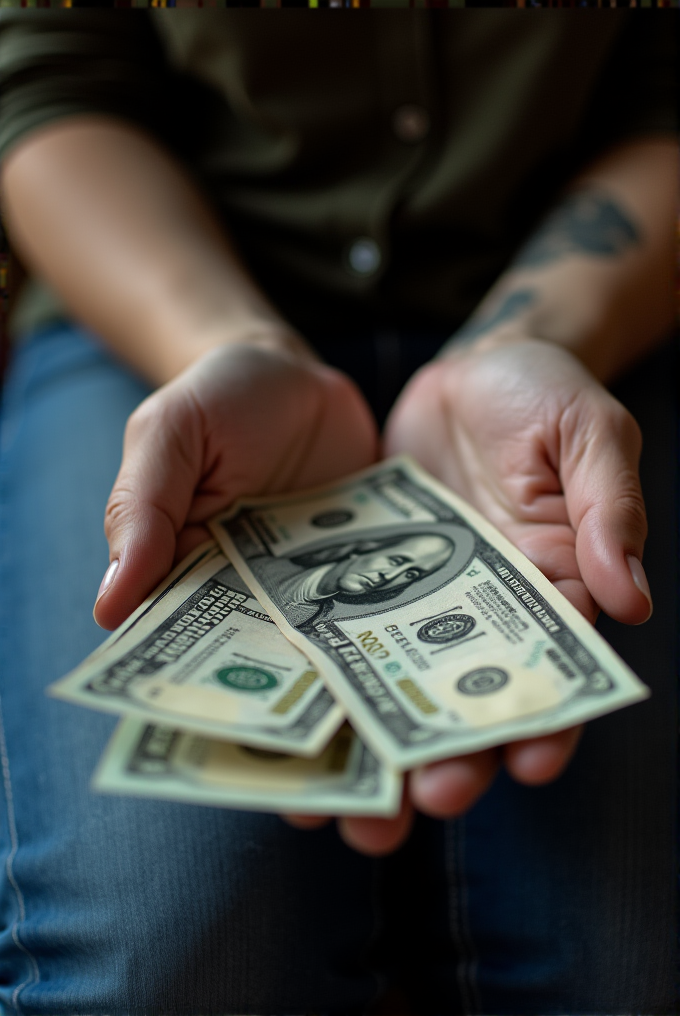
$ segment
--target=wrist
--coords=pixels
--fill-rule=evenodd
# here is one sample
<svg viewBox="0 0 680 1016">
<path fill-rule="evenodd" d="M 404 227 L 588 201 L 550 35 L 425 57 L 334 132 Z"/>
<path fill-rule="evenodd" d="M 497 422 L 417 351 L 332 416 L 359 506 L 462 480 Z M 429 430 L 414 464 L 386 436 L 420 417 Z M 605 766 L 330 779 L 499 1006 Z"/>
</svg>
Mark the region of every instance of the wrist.
<svg viewBox="0 0 680 1016">
<path fill-rule="evenodd" d="M 243 316 L 237 319 L 232 316 L 217 317 L 210 322 L 198 323 L 189 316 L 175 315 L 173 319 L 164 314 L 165 320 L 158 318 L 144 330 L 143 340 L 140 344 L 140 357 L 144 355 L 145 363 L 139 364 L 144 374 L 154 383 L 159 385 L 168 382 L 212 351 L 232 347 L 247 347 L 268 350 L 302 361 L 316 362 L 318 357 L 295 330 L 282 320 Z"/>
<path fill-rule="evenodd" d="M 439 355 L 443 357 L 462 355 L 466 353 L 482 354 L 526 343 L 538 343 L 570 353 L 602 381 L 607 381 L 616 372 L 617 358 L 620 354 L 615 341 L 619 329 L 613 308 L 604 301 L 594 302 L 584 297 L 576 307 L 569 306 L 554 293 L 545 293 L 531 289 L 513 290 L 501 299 L 501 311 L 516 299 L 517 307 L 509 319 L 494 323 L 493 315 L 481 314 L 478 319 L 467 322 L 445 345 Z"/>
<path fill-rule="evenodd" d="M 182 343 L 183 355 L 187 357 L 188 365 L 210 351 L 227 347 L 250 347 L 282 354 L 292 359 L 309 362 L 319 362 L 318 356 L 296 330 L 283 321 L 279 322 L 256 319 L 238 321 L 216 322 L 212 328 L 184 339 Z"/>
<path fill-rule="evenodd" d="M 494 351 L 535 342 L 551 345 L 548 341 L 540 336 L 532 333 L 531 329 L 523 323 L 512 322 L 504 324 L 475 335 L 465 333 L 467 330 L 456 333 L 447 341 L 437 355 L 436 359 L 444 361 L 463 357 L 476 356 L 483 356 Z"/>
<path fill-rule="evenodd" d="M 283 352 L 305 359 L 315 359 L 314 355 L 298 332 L 279 314 L 235 259 L 229 265 L 215 256 L 173 267 L 172 272 L 163 265 L 144 291 L 139 313 L 136 317 L 142 340 L 141 345 L 150 361 L 146 372 L 156 384 L 170 380 L 208 352 L 226 346 L 255 346 Z"/>
</svg>

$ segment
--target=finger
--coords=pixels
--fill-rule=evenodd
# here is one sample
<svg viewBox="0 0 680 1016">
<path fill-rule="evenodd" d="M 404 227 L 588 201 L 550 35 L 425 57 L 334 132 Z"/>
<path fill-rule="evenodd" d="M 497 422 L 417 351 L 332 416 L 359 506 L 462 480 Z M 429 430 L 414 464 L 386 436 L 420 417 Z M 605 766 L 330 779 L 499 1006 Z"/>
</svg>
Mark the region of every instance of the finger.
<svg viewBox="0 0 680 1016">
<path fill-rule="evenodd" d="M 603 394 L 603 400 L 596 406 L 584 399 L 576 402 L 565 416 L 562 427 L 563 447 L 562 477 L 570 520 L 576 532 L 576 551 L 579 568 L 588 589 L 601 608 L 612 617 L 625 623 L 642 623 L 650 616 L 652 608 L 650 592 L 641 562 L 647 527 L 644 504 L 639 481 L 638 466 L 641 444 L 639 428 L 629 413 L 613 399 Z"/>
<path fill-rule="evenodd" d="M 290 814 L 280 816 L 284 821 L 295 828 L 303 830 L 310 830 L 320 828 L 330 823 L 332 817 L 326 816 Z"/>
<path fill-rule="evenodd" d="M 512 742 L 504 747 L 504 761 L 509 772 L 517 781 L 530 785 L 538 785 L 552 781 L 562 772 L 573 755 L 583 730 L 583 725 L 541 737 Z"/>
<path fill-rule="evenodd" d="M 200 473 L 202 462 L 202 441 L 195 415 L 188 412 L 179 400 L 174 404 L 153 395 L 132 414 L 126 428 L 122 464 L 107 505 L 105 523 L 111 564 L 100 589 L 94 611 L 95 620 L 104 628 L 113 629 L 124 620 L 171 569 L 176 549 L 176 536 L 183 526 Z"/>
<path fill-rule="evenodd" d="M 498 749 L 489 749 L 480 752 L 438 762 L 416 770 L 410 775 L 410 799 L 419 810 L 432 817 L 447 818 L 462 814 L 486 791 L 493 781 L 500 765 Z"/>
<path fill-rule="evenodd" d="M 354 849 L 369 856 L 381 856 L 391 853 L 406 840 L 413 822 L 413 809 L 405 793 L 399 815 L 394 818 L 389 819 L 362 817 L 342 817 L 338 819 L 338 829 L 345 842 Z"/>
</svg>

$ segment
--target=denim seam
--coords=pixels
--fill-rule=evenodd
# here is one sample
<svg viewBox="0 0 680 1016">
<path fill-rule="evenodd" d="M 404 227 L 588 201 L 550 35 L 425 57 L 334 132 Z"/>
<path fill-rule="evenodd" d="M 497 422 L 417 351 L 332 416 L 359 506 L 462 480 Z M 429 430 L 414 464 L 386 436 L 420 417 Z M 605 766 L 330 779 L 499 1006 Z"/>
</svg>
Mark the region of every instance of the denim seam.
<svg viewBox="0 0 680 1016">
<path fill-rule="evenodd" d="M 26 917 L 25 900 L 14 874 L 13 865 L 18 849 L 18 840 L 15 816 L 11 774 L 5 734 L 2 701 L 0 696 L 0 756 L 2 768 L 4 790 L 7 805 L 8 823 L 11 848 L 6 860 L 5 867 L 8 880 L 15 893 L 18 906 L 18 920 L 14 921 L 11 932 L 14 943 L 28 958 L 33 968 L 33 972 L 20 984 L 15 988 L 12 994 L 12 1004 L 19 1011 L 19 995 L 22 990 L 31 983 L 37 983 L 41 980 L 36 958 L 20 939 L 19 934 L 19 925 L 25 922 Z"/>
<path fill-rule="evenodd" d="M 449 889 L 448 894 L 448 905 L 449 927 L 453 944 L 457 953 L 456 978 L 465 1014 L 480 1013 L 481 1008 L 477 983 L 478 960 L 471 935 L 468 909 L 468 896 L 463 876 L 464 860 L 464 818 L 446 823 L 445 832 L 447 881 Z"/>
</svg>

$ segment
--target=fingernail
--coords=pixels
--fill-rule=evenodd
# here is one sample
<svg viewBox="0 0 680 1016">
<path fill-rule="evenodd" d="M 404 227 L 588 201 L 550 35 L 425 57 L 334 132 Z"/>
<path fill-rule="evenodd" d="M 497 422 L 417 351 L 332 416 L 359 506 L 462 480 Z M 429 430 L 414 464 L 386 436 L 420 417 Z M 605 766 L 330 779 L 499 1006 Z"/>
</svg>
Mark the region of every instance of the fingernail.
<svg viewBox="0 0 680 1016">
<path fill-rule="evenodd" d="M 626 559 L 634 582 L 639 591 L 644 595 L 649 604 L 649 613 L 645 620 L 648 620 L 652 613 L 653 608 L 650 589 L 644 569 L 640 560 L 636 557 L 632 555 L 627 555 Z"/>
<path fill-rule="evenodd" d="M 107 569 L 100 585 L 96 599 L 97 603 L 103 594 L 111 585 L 114 579 L 119 566 L 119 559 L 114 559 L 110 564 Z"/>
</svg>

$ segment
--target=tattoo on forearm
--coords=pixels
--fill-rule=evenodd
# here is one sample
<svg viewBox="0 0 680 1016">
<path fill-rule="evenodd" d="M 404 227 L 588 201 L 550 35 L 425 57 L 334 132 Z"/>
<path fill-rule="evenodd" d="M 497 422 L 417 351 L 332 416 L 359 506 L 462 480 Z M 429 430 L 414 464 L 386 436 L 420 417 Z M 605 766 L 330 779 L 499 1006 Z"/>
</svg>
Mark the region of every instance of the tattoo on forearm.
<svg viewBox="0 0 680 1016">
<path fill-rule="evenodd" d="M 491 330 L 495 327 L 515 317 L 528 306 L 536 301 L 536 289 L 522 289 L 509 293 L 494 312 L 480 319 L 472 320 L 465 324 L 456 332 L 445 346 L 443 350 L 450 349 L 454 344 L 458 346 L 469 343 L 481 335 Z"/>
<path fill-rule="evenodd" d="M 599 257 L 616 257 L 631 247 L 639 246 L 642 240 L 642 232 L 616 201 L 604 194 L 585 190 L 571 194 L 566 200 L 550 213 L 513 260 L 512 267 L 538 267 L 571 254 L 584 254 Z"/>
<path fill-rule="evenodd" d="M 571 254 L 581 254 L 606 258 L 616 257 L 630 248 L 641 245 L 643 236 L 641 230 L 614 199 L 601 192 L 582 190 L 573 193 L 551 212 L 514 258 L 509 268 L 540 267 Z M 471 319 L 460 328 L 444 346 L 440 352 L 445 353 L 453 347 L 467 344 L 501 324 L 513 319 L 539 298 L 537 288 L 525 288 L 508 293 L 493 313 Z"/>
</svg>

